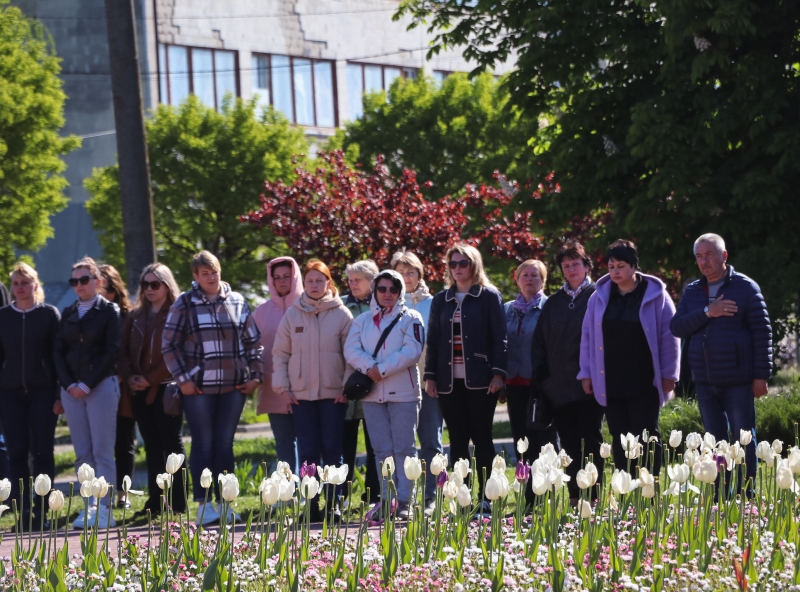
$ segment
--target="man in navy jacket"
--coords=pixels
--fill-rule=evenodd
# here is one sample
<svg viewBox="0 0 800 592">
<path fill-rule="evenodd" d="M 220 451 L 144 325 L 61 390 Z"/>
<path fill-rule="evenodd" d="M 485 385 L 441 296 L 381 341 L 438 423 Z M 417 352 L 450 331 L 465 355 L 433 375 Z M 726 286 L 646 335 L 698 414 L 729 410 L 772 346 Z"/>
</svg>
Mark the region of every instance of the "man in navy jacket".
<svg viewBox="0 0 800 592">
<path fill-rule="evenodd" d="M 703 278 L 688 285 L 669 327 L 675 336 L 691 340 L 687 356 L 697 391 L 697 398 L 705 429 L 719 440 L 737 441 L 742 430 L 752 433 L 752 442 L 746 446 L 747 478 L 756 479 L 756 444 L 754 399 L 767 394 L 767 383 L 772 371 L 772 330 L 765 302 L 758 285 L 748 277 L 736 272 L 728 263 L 724 240 L 717 234 L 704 234 L 695 241 L 694 253 Z"/>
</svg>

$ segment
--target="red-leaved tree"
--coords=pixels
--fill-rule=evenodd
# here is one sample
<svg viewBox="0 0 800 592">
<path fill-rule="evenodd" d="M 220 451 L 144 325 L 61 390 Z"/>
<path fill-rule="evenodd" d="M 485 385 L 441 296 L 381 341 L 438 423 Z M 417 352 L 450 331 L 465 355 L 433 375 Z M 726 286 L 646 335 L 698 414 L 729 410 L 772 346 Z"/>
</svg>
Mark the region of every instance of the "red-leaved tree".
<svg viewBox="0 0 800 592">
<path fill-rule="evenodd" d="M 336 272 L 342 274 L 347 263 L 371 257 L 382 268 L 388 265 L 392 253 L 404 247 L 414 252 L 429 265 L 429 280 L 442 281 L 444 272 L 444 256 L 448 248 L 461 241 L 480 247 L 487 255 L 518 260 L 544 256 L 545 250 L 542 240 L 531 232 L 532 214 L 516 212 L 504 215 L 517 189 L 516 185 L 497 175 L 504 188 L 467 186 L 464 197 L 446 197 L 436 201 L 427 200 L 422 193 L 414 171 L 405 169 L 398 178 L 390 176 L 381 156 L 371 172 L 362 172 L 347 166 L 341 151 L 319 154 L 326 165 L 313 172 L 297 169 L 297 179 L 291 184 L 266 182 L 261 200 L 261 207 L 242 218 L 257 227 L 269 227 L 274 235 L 283 238 L 292 252 L 300 258 L 317 257 L 324 261 Z"/>
</svg>

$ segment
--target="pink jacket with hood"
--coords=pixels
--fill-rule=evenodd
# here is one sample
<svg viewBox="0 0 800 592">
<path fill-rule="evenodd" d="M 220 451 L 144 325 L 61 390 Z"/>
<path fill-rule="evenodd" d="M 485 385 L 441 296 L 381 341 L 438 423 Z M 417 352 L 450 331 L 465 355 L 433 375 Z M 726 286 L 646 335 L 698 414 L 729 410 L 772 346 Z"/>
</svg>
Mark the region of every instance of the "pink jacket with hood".
<svg viewBox="0 0 800 592">
<path fill-rule="evenodd" d="M 302 274 L 297 262 L 292 257 L 279 257 L 270 261 L 267 266 L 267 276 L 270 299 L 256 308 L 253 314 L 254 319 L 261 334 L 261 342 L 264 348 L 264 381 L 259 390 L 259 400 L 257 410 L 259 414 L 269 413 L 286 414 L 291 413 L 291 405 L 287 397 L 275 392 L 272 387 L 272 378 L 273 368 L 272 349 L 279 324 L 285 313 L 303 293 Z M 291 289 L 285 297 L 279 297 L 273 281 L 272 270 L 273 266 L 282 262 L 290 262 L 292 271 Z"/>
</svg>

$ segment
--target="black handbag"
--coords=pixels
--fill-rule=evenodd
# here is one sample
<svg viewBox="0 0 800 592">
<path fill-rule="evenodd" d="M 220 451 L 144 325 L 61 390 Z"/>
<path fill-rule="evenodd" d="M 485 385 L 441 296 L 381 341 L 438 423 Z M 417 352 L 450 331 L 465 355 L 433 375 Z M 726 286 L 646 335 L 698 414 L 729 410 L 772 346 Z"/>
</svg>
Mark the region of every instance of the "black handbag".
<svg viewBox="0 0 800 592">
<path fill-rule="evenodd" d="M 344 387 L 343 394 L 349 401 L 360 401 L 368 395 L 374 385 L 374 381 L 367 375 L 355 369 L 348 379 Z M 401 311 L 397 316 L 383 332 L 376 346 L 372 356 L 374 359 L 391 331 L 403 315 L 405 311 Z"/>
</svg>

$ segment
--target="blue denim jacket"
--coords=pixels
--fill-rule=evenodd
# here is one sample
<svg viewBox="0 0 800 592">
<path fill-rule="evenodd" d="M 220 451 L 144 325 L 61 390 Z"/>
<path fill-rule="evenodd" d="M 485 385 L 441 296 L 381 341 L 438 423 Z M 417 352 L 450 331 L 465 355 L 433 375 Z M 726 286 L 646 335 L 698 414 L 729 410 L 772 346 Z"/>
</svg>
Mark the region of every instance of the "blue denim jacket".
<svg viewBox="0 0 800 592">
<path fill-rule="evenodd" d="M 526 314 L 520 324 L 520 317 L 513 305 L 514 301 L 505 302 L 505 311 L 507 324 L 508 354 L 507 378 L 512 379 L 518 376 L 529 380 L 533 375 L 530 355 L 534 331 L 540 315 L 542 307 L 547 299 L 547 295 L 542 297 L 539 305 Z"/>
</svg>

